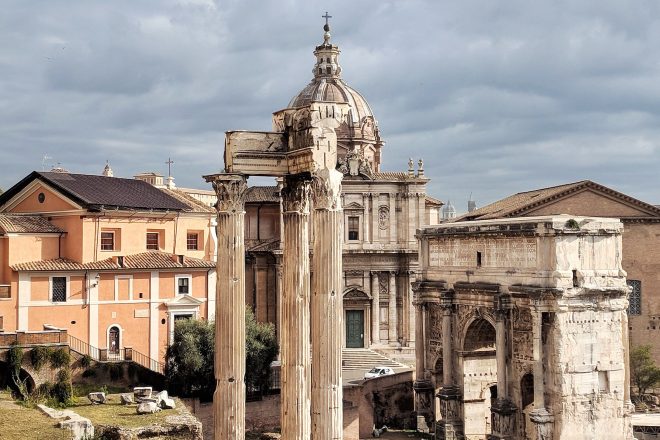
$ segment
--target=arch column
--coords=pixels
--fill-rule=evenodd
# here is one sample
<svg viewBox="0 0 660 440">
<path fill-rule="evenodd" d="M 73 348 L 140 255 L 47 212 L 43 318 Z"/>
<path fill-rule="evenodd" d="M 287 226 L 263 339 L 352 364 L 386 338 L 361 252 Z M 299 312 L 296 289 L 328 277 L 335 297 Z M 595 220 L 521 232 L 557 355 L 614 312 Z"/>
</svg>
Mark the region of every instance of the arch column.
<svg viewBox="0 0 660 440">
<path fill-rule="evenodd" d="M 534 386 L 534 409 L 530 413 L 530 420 L 536 424 L 537 439 L 552 438 L 553 416 L 545 407 L 544 396 L 544 375 L 542 335 L 542 313 L 538 300 L 534 300 L 535 305 L 531 311 L 532 317 L 533 347 L 533 364 Z"/>
<path fill-rule="evenodd" d="M 460 404 L 461 396 L 461 388 L 454 383 L 453 372 L 454 367 L 452 359 L 454 355 L 451 336 L 452 322 L 453 302 L 454 292 L 450 290 L 441 292 L 440 297 L 440 304 L 443 311 L 442 326 L 443 381 L 443 385 L 438 395 L 440 402 L 440 411 L 443 419 L 439 421 L 436 430 L 439 434 L 438 438 L 442 438 L 446 440 L 462 440 L 464 431 Z"/>
<path fill-rule="evenodd" d="M 492 428 L 492 433 L 489 438 L 492 440 L 502 440 L 514 438 L 515 430 L 515 418 L 517 410 L 516 406 L 509 397 L 509 388 L 507 366 L 508 350 L 506 340 L 506 325 L 511 307 L 511 297 L 506 294 L 500 294 L 494 298 L 496 340 L 497 380 L 497 401 L 491 406 Z"/>
<path fill-rule="evenodd" d="M 216 383 L 214 395 L 214 429 L 215 439 L 243 440 L 245 436 L 245 349 L 245 285 L 244 206 L 247 181 L 245 176 L 238 174 L 218 174 L 207 178 L 212 184 L 217 196 L 217 235 L 218 239 L 215 326 L 215 367 L 214 372 Z"/>
</svg>

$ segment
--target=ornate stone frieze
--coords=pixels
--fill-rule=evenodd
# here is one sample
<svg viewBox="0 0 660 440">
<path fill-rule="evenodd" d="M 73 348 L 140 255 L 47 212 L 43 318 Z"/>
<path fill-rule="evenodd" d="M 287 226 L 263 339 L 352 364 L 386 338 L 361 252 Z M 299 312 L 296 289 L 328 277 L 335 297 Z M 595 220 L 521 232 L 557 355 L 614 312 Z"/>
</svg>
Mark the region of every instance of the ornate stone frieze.
<svg viewBox="0 0 660 440">
<path fill-rule="evenodd" d="M 335 170 L 330 170 L 324 169 L 312 176 L 311 187 L 311 192 L 313 203 L 315 209 L 334 210 L 342 210 L 341 195 L 341 184 L 342 174 Z"/>
<path fill-rule="evenodd" d="M 283 212 L 297 212 L 301 214 L 309 214 L 310 210 L 310 192 L 311 182 L 309 179 L 296 176 L 287 176 L 282 190 Z"/>
<path fill-rule="evenodd" d="M 230 212 L 235 213 L 244 211 L 245 197 L 247 186 L 247 180 L 245 176 L 238 174 L 220 174 L 211 177 L 211 182 L 218 199 L 216 207 L 218 212 Z"/>
<path fill-rule="evenodd" d="M 389 291 L 389 282 L 387 272 L 379 272 L 378 276 L 379 278 L 379 291 L 381 295 L 387 295 Z"/>
</svg>

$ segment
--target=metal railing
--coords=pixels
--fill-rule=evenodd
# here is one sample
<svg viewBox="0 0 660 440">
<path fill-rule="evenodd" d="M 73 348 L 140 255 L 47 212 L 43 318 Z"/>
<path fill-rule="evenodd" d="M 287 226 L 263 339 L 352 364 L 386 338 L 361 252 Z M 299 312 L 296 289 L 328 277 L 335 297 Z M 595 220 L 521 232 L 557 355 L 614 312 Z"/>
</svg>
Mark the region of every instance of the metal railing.
<svg viewBox="0 0 660 440">
<path fill-rule="evenodd" d="M 100 349 L 91 345 L 80 339 L 69 335 L 69 345 L 70 349 L 82 355 L 88 355 L 93 359 L 100 362 L 115 361 L 130 361 L 135 363 L 160 374 L 164 374 L 164 365 L 158 361 L 149 357 L 146 355 L 137 351 L 130 347 L 126 347 L 116 350 Z"/>
</svg>

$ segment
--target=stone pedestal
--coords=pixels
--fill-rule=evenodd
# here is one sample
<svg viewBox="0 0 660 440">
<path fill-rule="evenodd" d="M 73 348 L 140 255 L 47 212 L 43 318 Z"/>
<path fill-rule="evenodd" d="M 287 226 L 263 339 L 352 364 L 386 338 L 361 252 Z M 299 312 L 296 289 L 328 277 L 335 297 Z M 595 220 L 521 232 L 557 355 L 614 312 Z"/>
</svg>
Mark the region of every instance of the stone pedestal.
<svg viewBox="0 0 660 440">
<path fill-rule="evenodd" d="M 536 426 L 536 436 L 535 440 L 553 440 L 553 435 L 554 417 L 545 408 L 541 408 L 532 411 L 529 413 L 530 419 Z"/>
<path fill-rule="evenodd" d="M 246 357 L 245 350 L 245 258 L 244 235 L 244 197 L 247 187 L 246 179 L 243 175 L 227 174 L 223 175 L 209 176 L 218 198 L 217 208 L 218 214 L 217 230 L 218 244 L 215 325 L 215 369 L 216 389 L 214 393 L 214 431 L 216 439 L 243 440 L 245 435 L 245 403 L 246 395 L 244 378 Z"/>
<path fill-rule="evenodd" d="M 310 181 L 292 177 L 286 177 L 282 192 L 284 228 L 283 262 L 284 276 L 282 302 L 281 367 L 281 420 L 282 438 L 289 440 L 309 440 L 311 433 L 309 372 L 310 368 L 310 304 L 309 229 L 308 225 Z"/>
<path fill-rule="evenodd" d="M 417 431 L 426 433 L 430 432 L 434 421 L 434 410 L 433 406 L 434 400 L 434 389 L 432 383 L 427 380 L 415 380 L 413 387 L 415 394 L 415 409 L 417 416 Z"/>
<path fill-rule="evenodd" d="M 342 270 L 343 214 L 340 197 L 342 173 L 334 170 L 324 170 L 312 179 L 312 194 L 314 209 L 312 217 L 314 230 L 313 257 L 314 275 L 311 302 L 312 356 L 311 411 L 312 440 L 338 440 L 343 438 L 343 419 L 342 358 L 342 325 L 343 319 Z"/>
<path fill-rule="evenodd" d="M 517 408 L 510 399 L 506 398 L 500 399 L 498 398 L 495 403 L 491 406 L 492 430 L 492 434 L 487 438 L 490 440 L 513 440 L 515 437 L 515 432 Z"/>
<path fill-rule="evenodd" d="M 461 416 L 462 412 L 461 395 L 459 387 L 454 385 L 445 385 L 440 391 L 437 396 L 440 402 L 440 408 L 442 420 L 436 422 L 436 439 L 443 440 L 464 440 L 464 429 Z"/>
</svg>

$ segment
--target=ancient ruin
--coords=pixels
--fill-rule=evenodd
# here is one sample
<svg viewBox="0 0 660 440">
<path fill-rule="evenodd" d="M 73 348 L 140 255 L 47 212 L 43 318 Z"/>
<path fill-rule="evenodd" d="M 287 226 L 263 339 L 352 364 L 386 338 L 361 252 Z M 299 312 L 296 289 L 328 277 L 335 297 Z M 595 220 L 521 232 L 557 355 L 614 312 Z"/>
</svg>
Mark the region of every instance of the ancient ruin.
<svg viewBox="0 0 660 440">
<path fill-rule="evenodd" d="M 337 140 L 335 129 L 350 116 L 348 104 L 313 101 L 306 105 L 277 112 L 273 117 L 273 132 L 229 132 L 226 137 L 225 154 L 225 173 L 206 176 L 218 195 L 218 270 L 216 328 L 216 392 L 214 397 L 215 439 L 243 439 L 245 430 L 245 318 L 244 314 L 245 272 L 244 228 L 246 180 L 248 175 L 276 176 L 283 178 L 283 278 L 281 324 L 282 400 L 281 411 L 282 437 L 290 440 L 317 439 L 342 439 L 342 415 L 341 331 L 342 317 L 342 262 L 341 255 L 343 220 L 340 196 L 342 173 L 337 170 Z M 326 23 L 323 44 L 315 49 L 321 63 L 336 57 L 338 49 L 330 43 L 329 27 Z M 313 251 L 314 285 L 310 292 L 310 214 L 314 228 Z"/>
<path fill-rule="evenodd" d="M 421 278 L 414 286 L 417 321 L 416 409 L 422 425 L 434 425 L 437 439 L 585 439 L 631 439 L 628 355 L 627 292 L 625 273 L 621 268 L 622 224 L 617 219 L 576 217 L 564 215 L 450 223 L 419 230 Z"/>
</svg>

